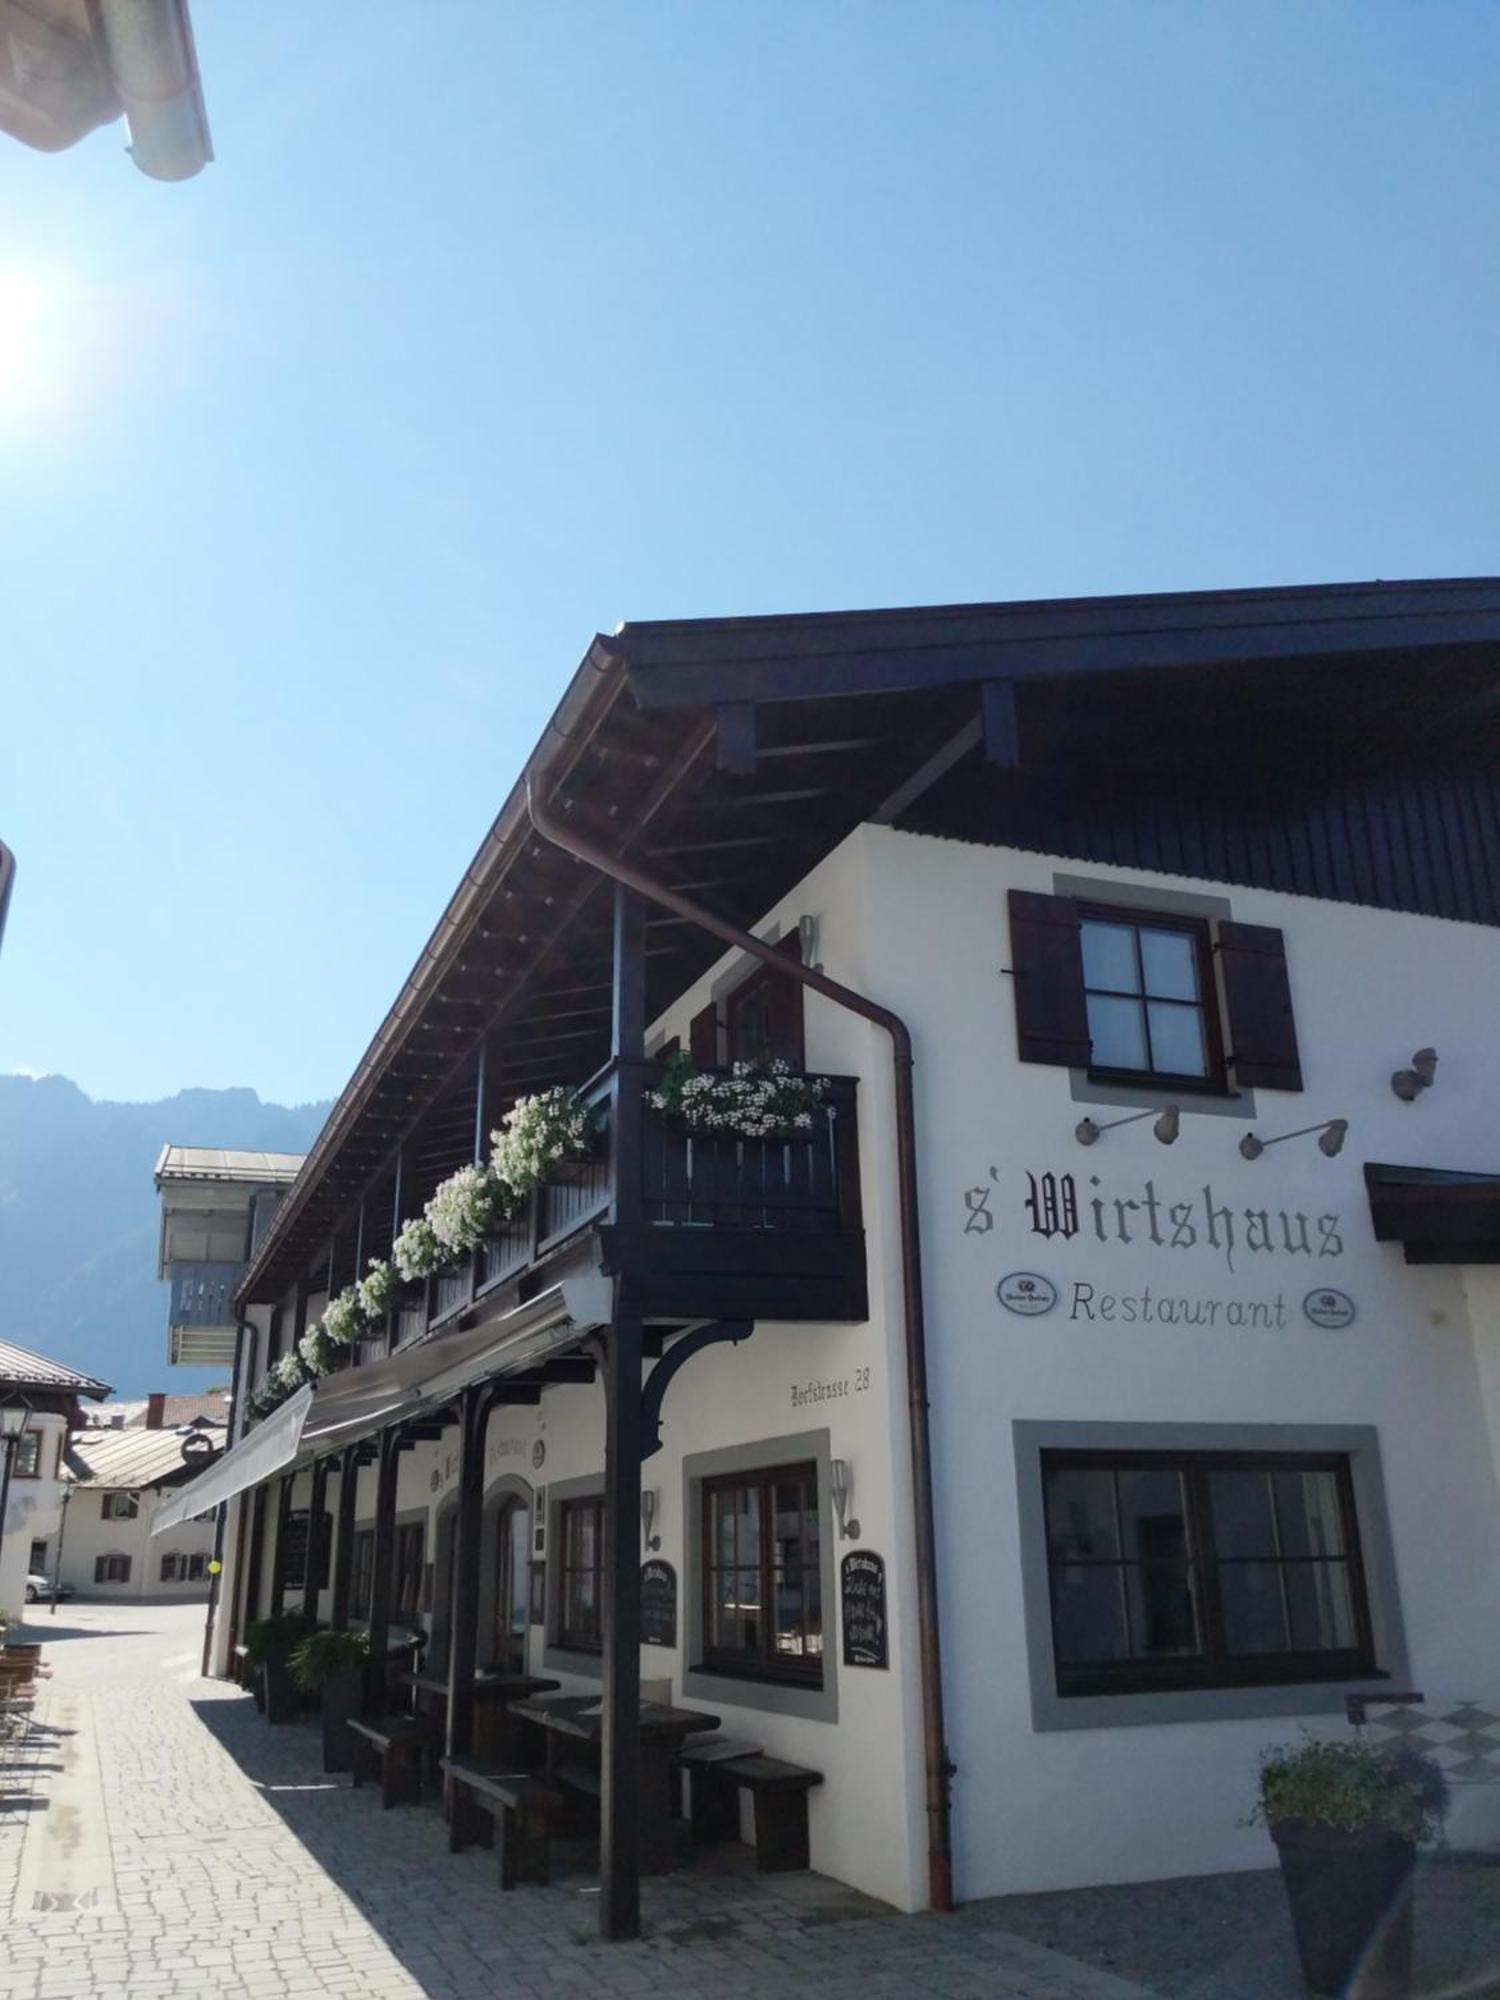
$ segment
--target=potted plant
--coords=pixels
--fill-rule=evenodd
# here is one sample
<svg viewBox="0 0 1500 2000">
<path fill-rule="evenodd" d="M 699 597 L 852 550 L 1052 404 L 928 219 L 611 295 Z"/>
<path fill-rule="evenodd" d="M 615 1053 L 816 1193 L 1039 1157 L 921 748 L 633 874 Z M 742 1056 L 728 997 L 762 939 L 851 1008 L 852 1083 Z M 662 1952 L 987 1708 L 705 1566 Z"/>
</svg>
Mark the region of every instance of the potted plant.
<svg viewBox="0 0 1500 2000">
<path fill-rule="evenodd" d="M 299 1712 L 297 1687 L 291 1676 L 288 1661 L 290 1651 L 309 1631 L 308 1621 L 301 1612 L 283 1612 L 252 1621 L 246 1626 L 245 1639 L 248 1660 L 255 1673 L 259 1689 L 257 1704 L 269 1722 L 276 1723 L 294 1720 Z"/>
<path fill-rule="evenodd" d="M 1330 1995 L 1356 1990 L 1362 2000 L 1403 2000 L 1410 1990 L 1412 1943 L 1411 1885 L 1417 1843 L 1440 1834 L 1447 1789 L 1437 1765 L 1412 1749 L 1390 1749 L 1362 1741 L 1326 1742 L 1309 1738 L 1300 1746 L 1271 1749 L 1262 1760 L 1258 1806 L 1251 1818 L 1265 1824 L 1276 1844 L 1305 1983 L 1311 1993 Z"/>
<path fill-rule="evenodd" d="M 288 1656 L 289 1669 L 299 1689 L 318 1695 L 322 1721 L 323 1765 L 325 1773 L 352 1770 L 353 1758 L 348 1723 L 360 1710 L 364 1672 L 369 1652 L 368 1633 L 359 1631 L 321 1629 L 309 1634 L 293 1646 Z"/>
</svg>

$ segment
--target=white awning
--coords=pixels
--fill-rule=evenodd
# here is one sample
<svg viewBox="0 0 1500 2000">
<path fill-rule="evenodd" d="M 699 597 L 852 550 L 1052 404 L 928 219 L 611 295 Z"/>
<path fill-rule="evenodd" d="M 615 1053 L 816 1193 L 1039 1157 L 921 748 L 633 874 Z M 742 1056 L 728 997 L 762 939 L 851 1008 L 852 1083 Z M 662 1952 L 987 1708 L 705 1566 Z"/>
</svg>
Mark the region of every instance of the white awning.
<svg viewBox="0 0 1500 2000">
<path fill-rule="evenodd" d="M 496 1321 L 406 1347 L 380 1361 L 333 1375 L 300 1390 L 230 1451 L 158 1510 L 152 1525 L 153 1536 L 201 1514 L 298 1462 L 303 1464 L 446 1402 L 475 1382 L 521 1372 L 576 1344 L 582 1334 L 610 1325 L 613 1317 L 613 1280 L 595 1271 L 556 1285 Z"/>
<path fill-rule="evenodd" d="M 311 1385 L 299 1390 L 220 1459 L 178 1491 L 158 1509 L 151 1524 L 153 1537 L 211 1510 L 283 1469 L 299 1455 L 305 1423 L 315 1395 Z"/>
<path fill-rule="evenodd" d="M 596 1272 L 555 1285 L 496 1321 L 408 1346 L 380 1361 L 328 1377 L 318 1385 L 301 1439 L 304 1456 L 318 1456 L 445 1402 L 475 1382 L 525 1371 L 577 1342 L 582 1334 L 610 1324 L 613 1314 L 613 1281 Z"/>
</svg>

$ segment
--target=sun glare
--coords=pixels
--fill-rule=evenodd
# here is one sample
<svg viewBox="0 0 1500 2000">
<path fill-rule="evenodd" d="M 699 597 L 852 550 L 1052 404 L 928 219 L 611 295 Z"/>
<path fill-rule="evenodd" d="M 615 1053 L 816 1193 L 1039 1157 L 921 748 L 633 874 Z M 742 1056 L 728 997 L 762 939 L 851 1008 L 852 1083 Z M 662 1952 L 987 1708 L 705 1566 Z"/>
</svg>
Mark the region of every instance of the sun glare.
<svg viewBox="0 0 1500 2000">
<path fill-rule="evenodd" d="M 41 328 L 43 300 L 41 284 L 29 274 L 0 270 L 0 409 L 11 411 L 26 408 L 39 387 L 42 352 Z"/>
</svg>

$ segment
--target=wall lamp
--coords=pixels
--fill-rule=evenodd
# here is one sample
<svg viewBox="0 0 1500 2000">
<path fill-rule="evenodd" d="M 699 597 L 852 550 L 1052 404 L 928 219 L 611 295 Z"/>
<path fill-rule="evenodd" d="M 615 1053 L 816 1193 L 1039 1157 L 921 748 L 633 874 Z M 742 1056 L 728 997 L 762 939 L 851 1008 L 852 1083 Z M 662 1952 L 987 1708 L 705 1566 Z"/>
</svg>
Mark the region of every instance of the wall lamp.
<svg viewBox="0 0 1500 2000">
<path fill-rule="evenodd" d="M 833 1459 L 830 1467 L 831 1489 L 835 1512 L 838 1520 L 840 1536 L 844 1538 L 858 1538 L 861 1532 L 859 1520 L 851 1518 L 846 1520 L 847 1509 L 852 1498 L 852 1480 L 847 1462 L 842 1459 Z"/>
<path fill-rule="evenodd" d="M 1398 1070 L 1391 1075 L 1390 1082 L 1394 1094 L 1405 1103 L 1414 1102 L 1422 1092 L 1431 1087 L 1434 1081 L 1438 1057 L 1435 1048 L 1426 1047 L 1414 1052 L 1409 1068 Z"/>
<path fill-rule="evenodd" d="M 1180 1127 L 1180 1114 L 1178 1106 L 1170 1105 L 1158 1111 L 1153 1108 L 1099 1125 L 1087 1116 L 1075 1127 L 1075 1136 L 1079 1143 L 1086 1146 L 1093 1145 L 1105 1131 L 1155 1116 L 1154 1135 L 1161 1144 L 1170 1145 L 1178 1139 Z"/>
<path fill-rule="evenodd" d="M 660 1549 L 661 1537 L 653 1534 L 653 1526 L 657 1508 L 657 1493 L 655 1489 L 643 1489 L 641 1493 L 640 1506 L 643 1541 L 647 1551 L 654 1553 Z"/>
<path fill-rule="evenodd" d="M 1318 1140 L 1319 1149 L 1329 1158 L 1337 1156 L 1343 1148 L 1349 1121 L 1343 1118 L 1334 1118 L 1324 1123 L 1303 1128 L 1265 1140 L 1260 1139 L 1253 1133 L 1247 1133 L 1239 1143 L 1239 1152 L 1247 1160 L 1257 1159 L 1268 1147 L 1315 1132 L 1321 1135 Z"/>
</svg>

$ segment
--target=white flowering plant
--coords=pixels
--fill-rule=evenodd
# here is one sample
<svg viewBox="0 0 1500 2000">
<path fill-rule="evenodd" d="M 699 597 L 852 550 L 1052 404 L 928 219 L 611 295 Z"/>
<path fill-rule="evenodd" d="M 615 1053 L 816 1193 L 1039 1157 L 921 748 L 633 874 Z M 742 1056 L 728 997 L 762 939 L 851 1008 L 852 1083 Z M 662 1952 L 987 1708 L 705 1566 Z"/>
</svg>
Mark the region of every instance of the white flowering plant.
<svg viewBox="0 0 1500 2000">
<path fill-rule="evenodd" d="M 322 1316 L 321 1327 L 328 1342 L 335 1347 L 347 1347 L 355 1341 L 363 1330 L 364 1318 L 356 1287 L 351 1285 L 331 1299 Z"/>
<path fill-rule="evenodd" d="M 399 1289 L 399 1281 L 391 1266 L 383 1260 L 370 1259 L 366 1276 L 357 1285 L 356 1290 L 360 1314 L 366 1323 L 378 1322 L 390 1311 Z"/>
<path fill-rule="evenodd" d="M 728 1073 L 702 1070 L 681 1050 L 667 1061 L 661 1082 L 650 1094 L 649 1102 L 658 1110 L 681 1119 L 692 1130 L 724 1132 L 751 1138 L 781 1137 L 809 1129 L 829 1087 L 828 1080 L 796 1073 L 785 1061 L 777 1060 L 764 1067 L 737 1061 Z"/>
<path fill-rule="evenodd" d="M 562 1160 L 587 1153 L 597 1126 L 596 1110 L 563 1086 L 517 1100 L 500 1127 L 491 1134 L 493 1171 L 518 1200 L 542 1185 L 550 1169 Z"/>
<path fill-rule="evenodd" d="M 423 1214 L 441 1251 L 458 1258 L 478 1247 L 495 1225 L 510 1213 L 518 1201 L 515 1192 L 490 1166 L 475 1164 L 460 1169 L 438 1187 Z"/>
<path fill-rule="evenodd" d="M 312 1377 L 317 1377 L 327 1372 L 332 1359 L 333 1345 L 325 1320 L 321 1319 L 308 1328 L 298 1345 L 298 1353 Z"/>
<path fill-rule="evenodd" d="M 432 1275 L 444 1258 L 431 1224 L 425 1214 L 410 1219 L 404 1223 L 393 1244 L 391 1262 L 401 1281 L 410 1282 Z"/>
</svg>

